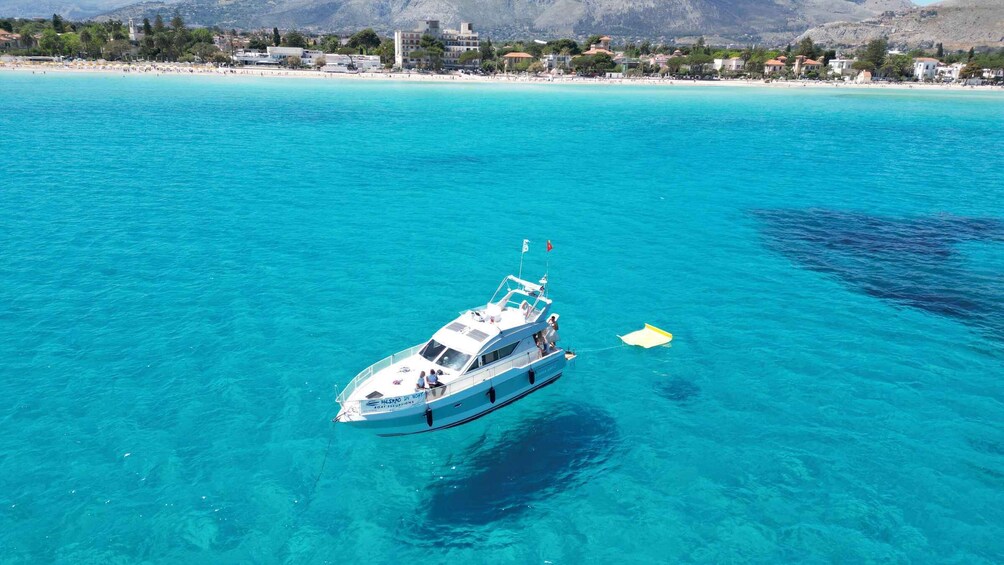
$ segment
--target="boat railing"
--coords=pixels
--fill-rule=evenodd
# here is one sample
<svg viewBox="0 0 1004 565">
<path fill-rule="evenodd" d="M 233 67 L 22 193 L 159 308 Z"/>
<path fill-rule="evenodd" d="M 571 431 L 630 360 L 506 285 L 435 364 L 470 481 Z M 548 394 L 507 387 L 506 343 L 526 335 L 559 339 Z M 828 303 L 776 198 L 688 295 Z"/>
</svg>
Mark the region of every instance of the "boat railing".
<svg viewBox="0 0 1004 565">
<path fill-rule="evenodd" d="M 376 399 L 364 399 L 358 401 L 358 411 L 363 414 L 382 412 L 392 412 L 426 404 L 428 402 L 455 394 L 494 378 L 498 375 L 514 369 L 528 367 L 541 360 L 553 358 L 564 354 L 563 350 L 559 349 L 542 356 L 538 350 L 533 350 L 513 356 L 511 359 L 497 363 L 465 375 L 460 379 L 443 386 L 393 397 L 383 397 Z M 355 378 L 339 398 L 339 402 L 344 405 L 343 400 L 349 398 Z M 356 379 L 365 380 L 370 373 L 365 371 Z M 372 367 L 380 366 L 382 361 Z"/>
<path fill-rule="evenodd" d="M 343 404 L 359 386 L 374 374 L 387 367 L 397 362 L 416 354 L 425 344 L 423 343 L 401 351 L 387 357 L 366 368 L 353 378 L 342 390 L 337 397 L 336 400 L 339 404 Z"/>
<path fill-rule="evenodd" d="M 539 350 L 534 349 L 514 356 L 506 361 L 498 362 L 464 375 L 463 377 L 438 388 L 430 390 L 429 394 L 432 399 L 452 395 L 482 383 L 510 370 L 527 367 L 541 360 L 562 354 L 562 350 L 558 349 L 543 356 Z"/>
</svg>

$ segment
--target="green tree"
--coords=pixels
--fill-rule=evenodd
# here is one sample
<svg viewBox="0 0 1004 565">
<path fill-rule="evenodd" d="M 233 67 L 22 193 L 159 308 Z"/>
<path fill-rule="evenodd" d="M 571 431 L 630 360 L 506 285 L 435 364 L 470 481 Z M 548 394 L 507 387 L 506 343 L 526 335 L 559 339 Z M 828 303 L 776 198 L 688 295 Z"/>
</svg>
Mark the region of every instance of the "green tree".
<svg viewBox="0 0 1004 565">
<path fill-rule="evenodd" d="M 61 53 L 65 56 L 72 56 L 76 55 L 82 51 L 82 43 L 78 34 L 72 32 L 68 32 L 60 35 L 61 49 Z"/>
<path fill-rule="evenodd" d="M 372 28 L 366 28 L 354 34 L 349 38 L 348 45 L 355 48 L 360 49 L 367 52 L 380 46 L 381 42 L 381 38 L 377 34 Z"/>
<path fill-rule="evenodd" d="M 858 59 L 857 63 L 863 63 L 862 70 L 866 70 L 873 71 L 882 67 L 885 59 L 888 48 L 888 41 L 884 38 L 869 41 L 865 48 L 858 55 Z"/>
<path fill-rule="evenodd" d="M 52 55 L 56 55 L 60 53 L 62 47 L 59 36 L 55 30 L 51 28 L 47 28 L 43 32 L 39 42 L 39 47 L 45 54 Z"/>
<path fill-rule="evenodd" d="M 198 42 L 188 48 L 188 53 L 192 55 L 200 61 L 203 62 L 207 62 L 212 58 L 215 53 L 219 52 L 218 47 L 212 43 Z"/>
<path fill-rule="evenodd" d="M 496 51 L 490 39 L 486 39 L 486 40 L 480 43 L 480 50 L 481 54 L 480 58 L 483 62 L 488 61 L 496 61 Z"/>
<path fill-rule="evenodd" d="M 578 55 L 581 51 L 578 43 L 571 39 L 565 38 L 548 42 L 547 46 L 552 53 L 565 53 L 573 55 Z"/>
<path fill-rule="evenodd" d="M 0 20 L 0 29 L 9 32 L 13 32 L 13 24 L 9 19 Z"/>
<path fill-rule="evenodd" d="M 913 61 L 911 56 L 899 54 L 887 57 L 879 69 L 880 74 L 885 77 L 900 79 L 910 76 L 913 69 Z"/>
<path fill-rule="evenodd" d="M 256 35 L 250 38 L 248 44 L 248 49 L 253 50 L 261 51 L 265 51 L 270 44 L 265 38 Z"/>
<path fill-rule="evenodd" d="M 314 64 L 315 68 L 320 69 L 326 65 L 326 58 L 322 55 L 317 57 L 314 60 Z"/>
<path fill-rule="evenodd" d="M 296 56 L 287 56 L 285 61 L 287 66 L 294 69 L 299 69 L 302 65 L 302 61 L 300 57 Z"/>
<path fill-rule="evenodd" d="M 109 60 L 122 60 L 130 51 L 132 46 L 127 40 L 112 40 L 104 45 L 102 49 L 102 56 Z"/>
<path fill-rule="evenodd" d="M 420 49 L 426 53 L 425 57 L 428 68 L 439 71 L 442 67 L 442 58 L 445 52 L 445 44 L 440 40 L 428 34 L 424 34 L 421 38 L 419 43 Z"/>
<path fill-rule="evenodd" d="M 192 30 L 188 35 L 188 41 L 192 43 L 206 43 L 213 44 L 215 40 L 213 32 L 206 28 L 197 28 Z"/>
<path fill-rule="evenodd" d="M 604 73 L 613 70 L 616 66 L 612 58 L 605 53 L 599 53 L 595 55 L 581 55 L 573 58 L 571 62 L 572 69 L 579 73 L 588 74 L 595 74 Z"/>
<path fill-rule="evenodd" d="M 162 33 L 166 31 L 166 28 L 162 17 L 159 13 L 155 17 L 153 28 L 154 33 Z"/>
<path fill-rule="evenodd" d="M 321 41 L 322 50 L 329 53 L 334 52 L 341 47 L 341 38 L 337 35 L 325 35 Z"/>
<path fill-rule="evenodd" d="M 817 55 L 817 48 L 811 38 L 807 36 L 799 42 L 796 55 L 800 55 L 814 59 Z"/>
<path fill-rule="evenodd" d="M 385 38 L 381 43 L 377 51 L 383 65 L 388 66 L 393 65 L 395 61 L 395 45 L 393 39 Z"/>
<path fill-rule="evenodd" d="M 308 46 L 307 38 L 300 32 L 296 30 L 293 30 L 288 32 L 282 39 L 281 45 L 291 47 L 307 48 Z"/>
<path fill-rule="evenodd" d="M 474 64 L 478 64 L 475 62 L 479 61 L 480 55 L 479 50 L 468 50 L 470 51 L 465 51 L 459 56 L 458 60 L 460 65 L 467 66 Z"/>
<path fill-rule="evenodd" d="M 148 18 L 144 17 L 143 19 L 143 23 L 142 27 L 144 35 L 150 35 L 154 32 L 150 22 Z"/>
<path fill-rule="evenodd" d="M 706 73 L 709 65 L 713 62 L 713 58 L 709 55 L 707 55 L 702 52 L 695 52 L 688 56 L 686 62 L 691 66 L 691 74 L 702 75 Z"/>
<path fill-rule="evenodd" d="M 274 46 L 281 46 L 281 37 L 278 28 L 274 26 L 272 34 L 272 41 Z"/>
<path fill-rule="evenodd" d="M 940 42 L 936 44 L 936 57 L 941 60 L 944 56 L 944 51 L 943 44 Z"/>
<path fill-rule="evenodd" d="M 51 22 L 52 24 L 52 29 L 57 33 L 64 33 L 65 27 L 62 17 L 57 14 L 53 14 Z"/>
<path fill-rule="evenodd" d="M 585 45 L 587 48 L 591 46 L 600 42 L 601 36 L 597 34 L 593 34 L 588 37 L 585 43 Z"/>
<path fill-rule="evenodd" d="M 975 53 L 974 49 L 972 46 L 968 52 L 967 61 L 972 61 L 974 57 Z"/>
</svg>

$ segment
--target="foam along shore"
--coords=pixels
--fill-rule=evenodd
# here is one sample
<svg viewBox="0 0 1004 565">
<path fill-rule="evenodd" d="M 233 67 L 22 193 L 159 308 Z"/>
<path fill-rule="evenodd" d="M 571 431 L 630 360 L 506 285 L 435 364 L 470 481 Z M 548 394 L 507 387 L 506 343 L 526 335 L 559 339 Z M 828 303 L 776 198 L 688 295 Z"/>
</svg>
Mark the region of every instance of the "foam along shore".
<svg viewBox="0 0 1004 565">
<path fill-rule="evenodd" d="M 400 72 L 335 73 L 304 69 L 262 68 L 242 67 L 231 68 L 189 63 L 132 63 L 89 61 L 57 62 L 29 62 L 0 59 L 0 71 L 40 72 L 97 73 L 123 75 L 178 75 L 230 77 L 261 77 L 333 80 L 407 81 L 412 82 L 595 85 L 738 87 L 809 88 L 828 88 L 857 89 L 864 88 L 916 90 L 989 91 L 1004 92 L 1004 86 L 916 83 L 890 83 L 886 82 L 860 83 L 834 81 L 796 81 L 748 79 L 692 80 L 644 77 L 640 78 L 589 78 L 570 75 L 539 76 L 521 75 L 504 75 L 436 74 L 404 71 Z"/>
</svg>

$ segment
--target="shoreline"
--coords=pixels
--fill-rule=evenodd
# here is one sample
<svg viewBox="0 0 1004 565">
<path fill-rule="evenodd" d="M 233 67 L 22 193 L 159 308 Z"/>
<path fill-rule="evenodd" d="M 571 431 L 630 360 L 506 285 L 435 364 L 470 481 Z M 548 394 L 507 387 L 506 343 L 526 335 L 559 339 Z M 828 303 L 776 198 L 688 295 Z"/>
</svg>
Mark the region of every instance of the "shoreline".
<svg viewBox="0 0 1004 565">
<path fill-rule="evenodd" d="M 861 83 L 829 81 L 769 81 L 748 79 L 692 80 L 649 78 L 620 79 L 606 78 L 588 78 L 573 76 L 543 76 L 435 74 L 401 72 L 393 73 L 328 73 L 316 70 L 263 68 L 220 68 L 212 66 L 176 63 L 127 64 L 123 63 L 50 63 L 0 62 L 0 71 L 14 72 L 95 74 L 129 76 L 134 75 L 160 75 L 303 79 L 324 80 L 347 80 L 385 82 L 414 82 L 448 84 L 472 84 L 575 85 L 678 87 L 747 87 L 794 89 L 863 89 L 959 92 L 1004 92 L 1004 86 L 912 83 Z"/>
</svg>

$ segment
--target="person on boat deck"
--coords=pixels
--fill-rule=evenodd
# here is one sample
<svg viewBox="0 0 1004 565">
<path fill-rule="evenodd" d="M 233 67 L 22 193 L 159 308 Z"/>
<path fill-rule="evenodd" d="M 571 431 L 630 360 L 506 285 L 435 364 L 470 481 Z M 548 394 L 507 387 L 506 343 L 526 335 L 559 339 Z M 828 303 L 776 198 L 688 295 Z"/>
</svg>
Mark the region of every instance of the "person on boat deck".
<svg viewBox="0 0 1004 565">
<path fill-rule="evenodd" d="M 534 340 L 536 345 L 539 350 L 542 357 L 547 354 L 547 344 L 542 331 L 534 335 Z"/>
<path fill-rule="evenodd" d="M 556 343 L 559 339 L 558 332 L 558 324 L 555 316 L 553 314 L 548 320 L 548 324 L 550 328 L 548 331 L 546 342 L 547 341 L 551 348 L 556 348 Z"/>
<path fill-rule="evenodd" d="M 425 371 L 422 371 L 417 381 L 416 390 L 423 390 L 428 388 L 426 379 L 426 375 Z"/>
<path fill-rule="evenodd" d="M 439 387 L 443 385 L 439 380 L 436 370 L 431 370 L 429 375 L 427 379 L 428 388 L 434 388 Z"/>
</svg>

